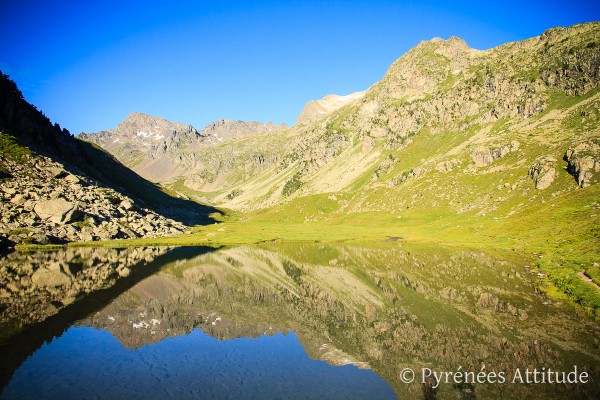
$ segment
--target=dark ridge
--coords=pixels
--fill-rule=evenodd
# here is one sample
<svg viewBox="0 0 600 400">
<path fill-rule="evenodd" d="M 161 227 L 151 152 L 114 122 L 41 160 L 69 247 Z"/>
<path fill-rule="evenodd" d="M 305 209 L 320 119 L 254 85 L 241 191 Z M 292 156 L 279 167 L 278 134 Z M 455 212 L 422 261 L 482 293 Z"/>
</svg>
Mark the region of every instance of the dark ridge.
<svg viewBox="0 0 600 400">
<path fill-rule="evenodd" d="M 48 157 L 62 164 L 70 172 L 81 175 L 86 175 L 96 181 L 102 186 L 110 187 L 137 200 L 139 204 L 164 216 L 188 225 L 210 224 L 217 221 L 209 214 L 223 212 L 213 207 L 173 197 L 161 191 L 157 185 L 143 178 L 123 165 L 111 155 L 95 145 L 76 138 L 67 130 L 54 123 L 34 106 L 26 101 L 15 83 L 6 75 L 0 71 L 0 131 L 13 137 L 18 143 L 31 149 L 37 153 Z"/>
</svg>

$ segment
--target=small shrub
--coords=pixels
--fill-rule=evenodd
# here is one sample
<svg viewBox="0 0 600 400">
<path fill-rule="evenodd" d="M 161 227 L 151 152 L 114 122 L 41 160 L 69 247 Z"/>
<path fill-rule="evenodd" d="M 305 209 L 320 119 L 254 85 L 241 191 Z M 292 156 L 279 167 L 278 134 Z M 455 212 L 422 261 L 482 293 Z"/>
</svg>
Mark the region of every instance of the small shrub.
<svg viewBox="0 0 600 400">
<path fill-rule="evenodd" d="M 301 187 L 302 183 L 300 179 L 302 173 L 298 172 L 290 179 L 290 180 L 285 183 L 283 190 L 283 195 L 287 196 L 292 194 L 298 190 Z"/>
<path fill-rule="evenodd" d="M 229 200 L 231 200 L 237 197 L 243 193 L 243 191 L 236 189 L 235 189 L 228 194 L 227 194 L 226 198 Z"/>
</svg>

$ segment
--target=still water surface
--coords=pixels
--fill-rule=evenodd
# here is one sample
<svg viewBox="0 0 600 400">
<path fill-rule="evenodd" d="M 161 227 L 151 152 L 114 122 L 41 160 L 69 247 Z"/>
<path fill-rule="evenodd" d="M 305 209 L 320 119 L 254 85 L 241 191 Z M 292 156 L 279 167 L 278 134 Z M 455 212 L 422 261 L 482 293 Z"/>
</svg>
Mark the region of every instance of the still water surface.
<svg viewBox="0 0 600 400">
<path fill-rule="evenodd" d="M 537 277 L 515 256 L 493 257 L 482 253 L 399 244 L 364 245 L 274 244 L 218 249 L 86 249 L 40 254 L 14 255 L 1 261 L 33 270 L 51 264 L 70 274 L 70 283 L 61 288 L 76 297 L 58 302 L 54 296 L 48 306 L 42 294 L 25 308 L 8 304 L 2 314 L 13 318 L 3 324 L 1 399 L 66 398 L 145 398 L 300 399 L 377 399 L 404 398 L 447 399 L 525 398 L 529 399 L 599 398 L 600 328 L 597 323 L 577 316 L 571 308 L 544 298 L 535 289 Z M 589 382 L 569 385 L 509 383 L 517 369 L 550 367 L 560 371 L 570 371 L 575 367 L 590 374 Z M 508 383 L 442 382 L 437 387 L 431 378 L 422 379 L 422 371 L 465 371 L 505 373 Z M 128 268 L 132 273 L 107 290 L 90 287 L 84 296 L 72 294 L 89 286 L 82 277 L 103 278 L 100 266 L 106 261 L 116 269 Z M 414 381 L 406 382 L 402 370 L 414 371 Z"/>
<path fill-rule="evenodd" d="M 331 398 L 360 399 L 386 399 L 395 398 L 392 388 L 372 371 L 359 369 L 353 366 L 335 367 L 324 362 L 310 359 L 293 333 L 253 338 L 241 338 L 219 341 L 196 328 L 190 333 L 133 349 L 127 349 L 110 332 L 88 327 L 71 327 L 59 338 L 35 352 L 16 372 L 2 394 L 3 398 L 39 399 L 43 398 L 72 399 L 92 398 L 125 399 L 141 398 L 206 399 L 216 398 L 229 399 L 251 398 L 280 399 Z"/>
</svg>

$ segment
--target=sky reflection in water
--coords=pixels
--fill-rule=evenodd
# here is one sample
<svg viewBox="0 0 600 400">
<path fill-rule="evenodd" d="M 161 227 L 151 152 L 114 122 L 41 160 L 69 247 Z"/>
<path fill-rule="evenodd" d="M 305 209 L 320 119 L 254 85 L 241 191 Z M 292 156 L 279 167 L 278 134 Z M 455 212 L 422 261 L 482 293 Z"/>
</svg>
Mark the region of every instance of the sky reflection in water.
<svg viewBox="0 0 600 400">
<path fill-rule="evenodd" d="M 195 328 L 190 334 L 162 340 L 158 343 L 128 350 L 109 332 L 87 327 L 71 327 L 65 334 L 40 348 L 18 369 L 0 399 L 39 398 L 81 399 L 86 398 L 110 399 L 115 398 L 161 398 L 272 399 L 342 398 L 347 399 L 396 399 L 392 387 L 371 370 L 363 370 L 353 366 L 334 367 L 322 361 L 310 360 L 293 331 L 286 335 L 279 333 L 252 339 L 244 338 L 220 341 Z"/>
</svg>

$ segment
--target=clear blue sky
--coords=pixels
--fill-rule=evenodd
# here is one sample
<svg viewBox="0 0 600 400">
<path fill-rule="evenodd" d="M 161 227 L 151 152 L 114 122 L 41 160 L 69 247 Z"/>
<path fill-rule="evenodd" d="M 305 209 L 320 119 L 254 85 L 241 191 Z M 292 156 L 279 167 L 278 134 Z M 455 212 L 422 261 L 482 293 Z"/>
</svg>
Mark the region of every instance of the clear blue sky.
<svg viewBox="0 0 600 400">
<path fill-rule="evenodd" d="M 455 35 L 465 39 L 471 47 L 483 49 L 541 34 L 547 28 L 600 20 L 600 1 L 456 1 L 176 1 L 57 1 L 0 0 L 0 69 L 16 81 L 26 98 L 55 122 L 75 133 L 97 131 L 114 127 L 131 112 L 139 111 L 200 127 L 220 118 L 293 123 L 305 103 L 330 93 L 345 94 L 366 89 L 382 77 L 389 65 L 421 40 Z"/>
</svg>

